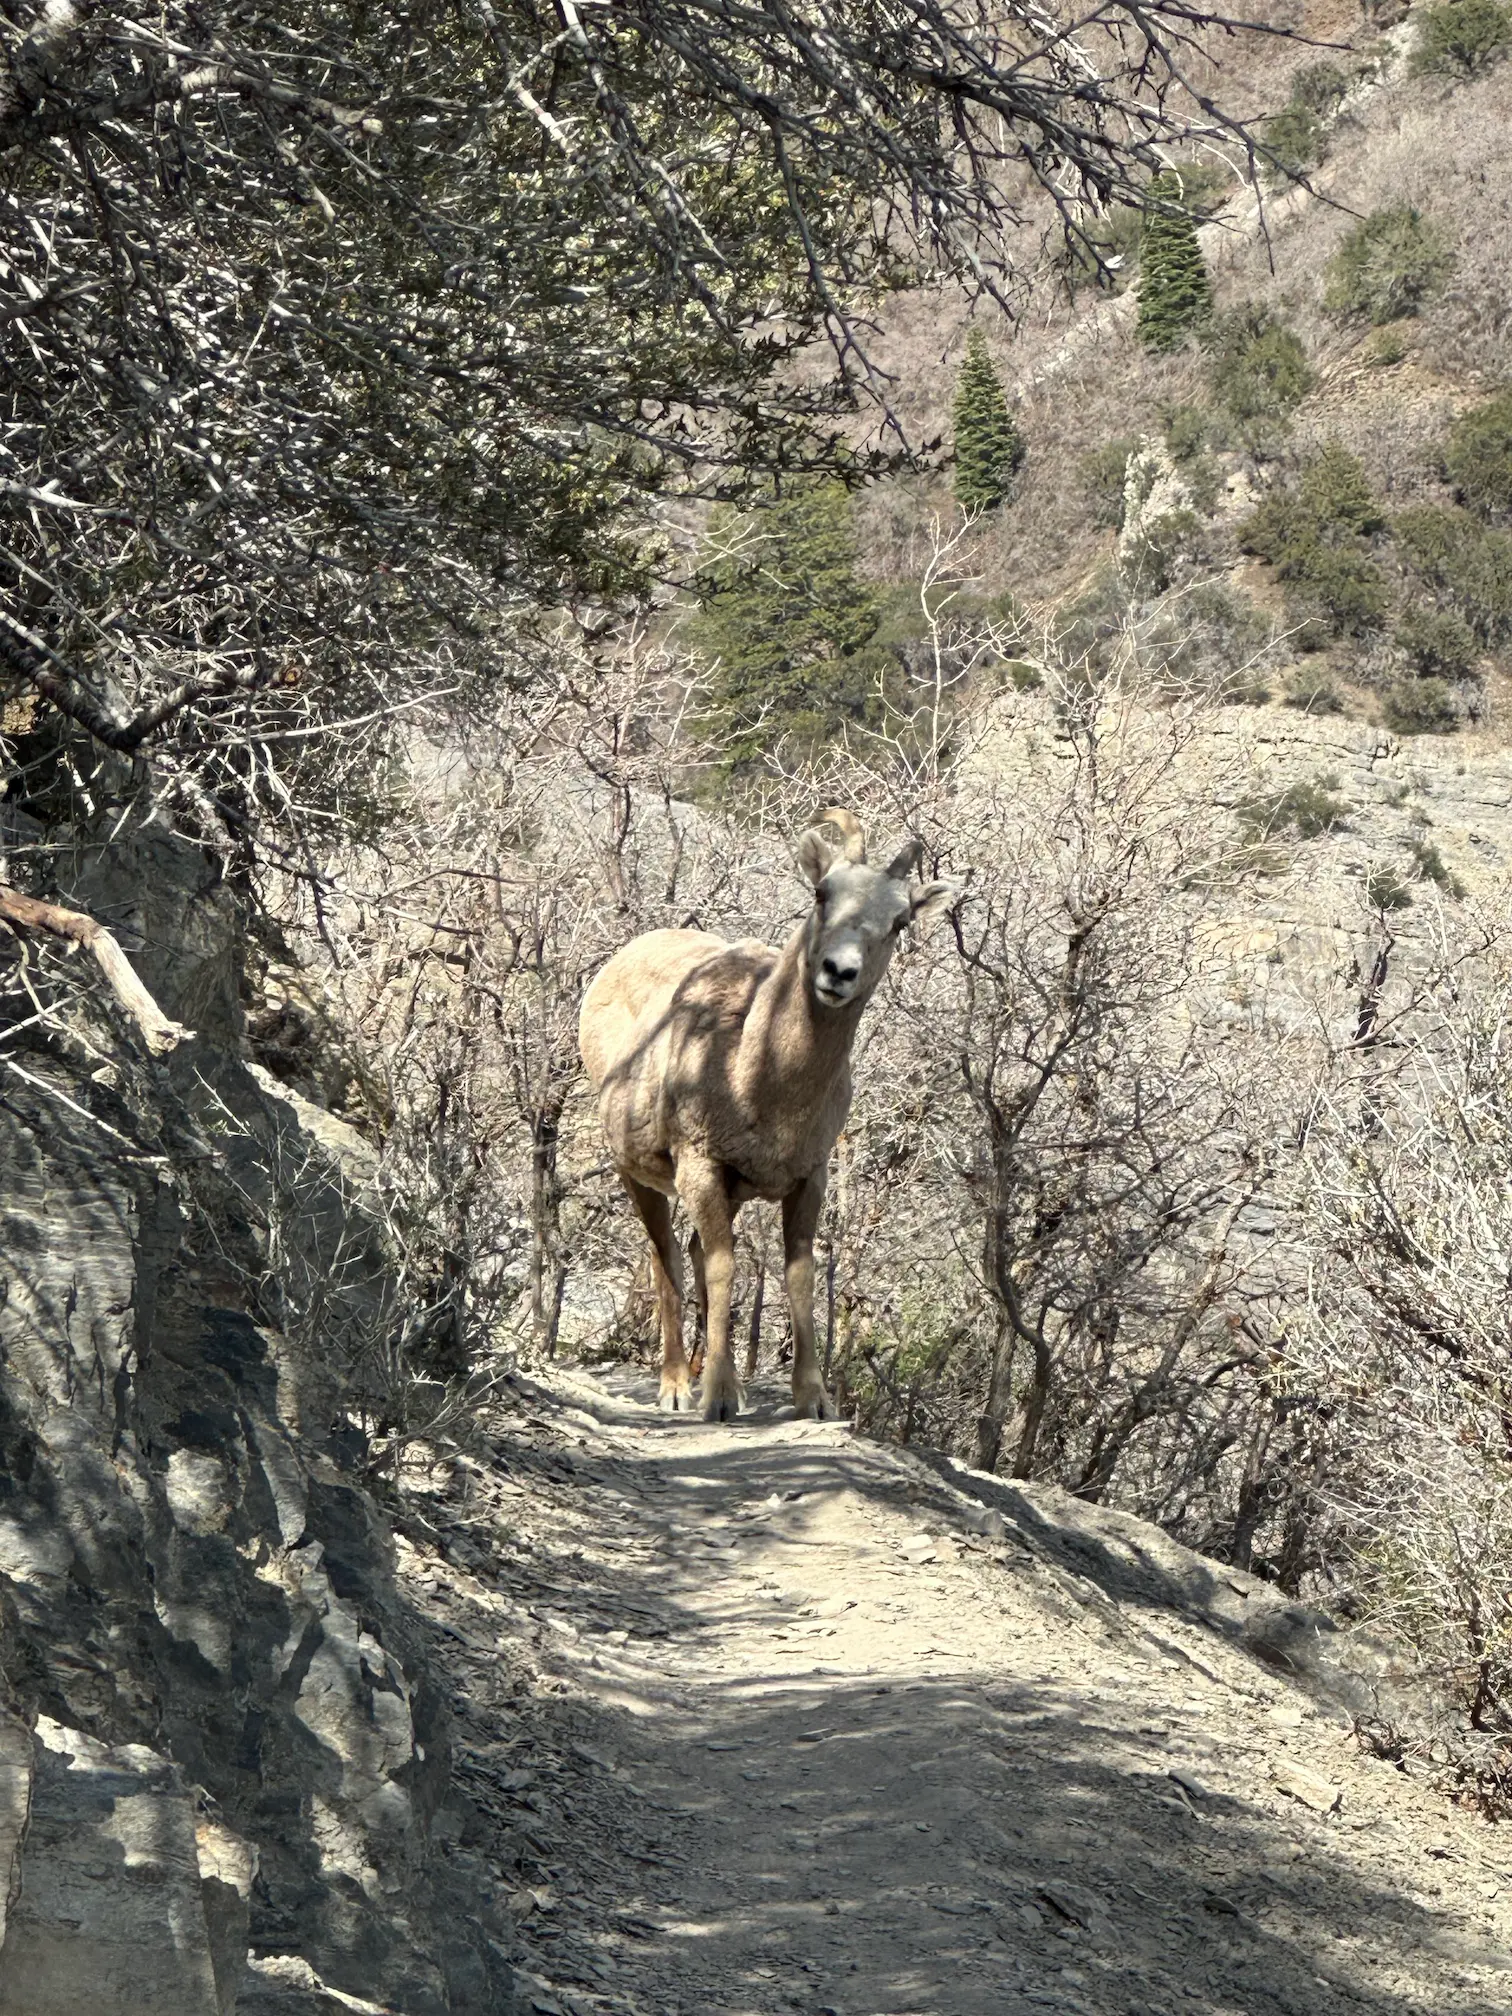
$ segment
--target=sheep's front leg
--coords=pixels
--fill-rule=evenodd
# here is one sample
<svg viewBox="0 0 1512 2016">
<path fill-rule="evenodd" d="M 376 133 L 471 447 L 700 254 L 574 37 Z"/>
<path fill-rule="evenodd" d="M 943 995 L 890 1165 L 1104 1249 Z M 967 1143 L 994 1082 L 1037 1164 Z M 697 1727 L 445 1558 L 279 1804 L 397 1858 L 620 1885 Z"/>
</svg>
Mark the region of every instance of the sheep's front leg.
<svg viewBox="0 0 1512 2016">
<path fill-rule="evenodd" d="M 723 1168 L 716 1163 L 683 1155 L 677 1169 L 678 1191 L 700 1241 L 707 1312 L 706 1352 L 702 1380 L 703 1417 L 711 1421 L 734 1420 L 739 1413 L 741 1394 L 730 1346 L 730 1308 L 734 1265 L 733 1210 Z"/>
<path fill-rule="evenodd" d="M 671 1202 L 663 1193 L 641 1185 L 627 1175 L 621 1177 L 651 1240 L 659 1309 L 662 1355 L 659 1404 L 664 1411 L 688 1411 L 692 1408 L 690 1370 L 683 1346 L 683 1301 L 681 1253 L 673 1230 Z"/>
<path fill-rule="evenodd" d="M 825 1173 L 822 1169 L 783 1199 L 783 1224 L 787 1297 L 791 1314 L 795 1348 L 792 1381 L 795 1408 L 800 1418 L 833 1419 L 836 1412 L 824 1386 L 817 1355 L 813 1309 L 814 1269 L 813 1243 L 822 1209 L 826 1184 Z"/>
</svg>

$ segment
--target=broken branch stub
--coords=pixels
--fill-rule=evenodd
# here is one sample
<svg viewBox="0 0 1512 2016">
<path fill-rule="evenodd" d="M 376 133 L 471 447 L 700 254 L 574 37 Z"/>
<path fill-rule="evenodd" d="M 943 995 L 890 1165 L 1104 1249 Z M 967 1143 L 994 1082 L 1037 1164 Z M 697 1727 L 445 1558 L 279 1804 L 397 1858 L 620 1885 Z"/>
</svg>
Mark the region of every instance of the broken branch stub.
<svg viewBox="0 0 1512 2016">
<path fill-rule="evenodd" d="M 194 1032 L 164 1015 L 109 930 L 87 914 L 29 896 L 0 883 L 0 920 L 21 928 L 39 930 L 89 950 L 115 996 L 137 1026 L 149 1050 L 155 1055 L 168 1054 L 184 1041 L 192 1040 Z"/>
</svg>

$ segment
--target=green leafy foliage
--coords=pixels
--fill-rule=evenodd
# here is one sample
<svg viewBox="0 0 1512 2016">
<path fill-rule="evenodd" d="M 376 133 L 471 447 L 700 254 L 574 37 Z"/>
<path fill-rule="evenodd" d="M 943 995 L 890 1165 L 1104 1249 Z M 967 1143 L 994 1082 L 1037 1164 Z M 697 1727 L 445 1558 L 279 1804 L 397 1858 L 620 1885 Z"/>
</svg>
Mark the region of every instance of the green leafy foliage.
<svg viewBox="0 0 1512 2016">
<path fill-rule="evenodd" d="M 968 337 L 965 356 L 957 380 L 953 412 L 954 430 L 954 493 L 963 510 L 973 514 L 993 509 L 1009 496 L 1013 477 L 1024 461 L 1025 443 L 1011 412 L 981 330 L 973 328 Z"/>
<path fill-rule="evenodd" d="M 1396 682 L 1386 697 L 1385 714 L 1387 725 L 1396 733 L 1407 735 L 1453 732 L 1460 724 L 1460 714 L 1455 704 L 1453 692 L 1447 683 L 1437 678 L 1412 678 Z"/>
<path fill-rule="evenodd" d="M 1339 778 L 1330 774 L 1295 783 L 1280 792 L 1246 799 L 1237 809 L 1248 838 L 1277 838 L 1291 831 L 1304 841 L 1337 832 L 1344 824 L 1351 808 L 1348 801 L 1338 796 Z"/>
<path fill-rule="evenodd" d="M 1407 656 L 1414 672 L 1419 678 L 1434 678 L 1451 681 L 1465 677 L 1473 670 L 1478 653 L 1477 641 L 1468 624 L 1453 610 L 1427 608 L 1410 611 L 1398 621 L 1394 640 Z"/>
<path fill-rule="evenodd" d="M 1299 578 L 1302 587 L 1297 599 L 1298 608 L 1312 619 L 1298 641 L 1305 647 L 1333 638 L 1362 636 L 1382 627 L 1390 611 L 1390 592 L 1383 570 L 1366 554 L 1350 547 L 1325 545 L 1317 548 Z"/>
<path fill-rule="evenodd" d="M 1407 354 L 1407 343 L 1401 327 L 1389 324 L 1372 329 L 1362 348 L 1363 360 L 1373 368 L 1381 369 L 1390 368 L 1401 362 Z"/>
<path fill-rule="evenodd" d="M 1423 879 L 1433 883 L 1455 899 L 1462 898 L 1466 893 L 1465 885 L 1448 866 L 1436 845 L 1421 837 L 1411 842 L 1409 850 Z"/>
<path fill-rule="evenodd" d="M 1185 469 L 1202 456 L 1210 444 L 1212 429 L 1210 416 L 1198 405 L 1182 405 L 1169 408 L 1163 416 L 1163 429 L 1166 443 L 1175 461 Z"/>
<path fill-rule="evenodd" d="M 1213 216 L 1223 205 L 1234 185 L 1234 175 L 1226 165 L 1209 157 L 1177 161 L 1172 171 L 1180 180 L 1182 202 L 1191 215 L 1200 220 Z"/>
<path fill-rule="evenodd" d="M 1262 141 L 1268 157 L 1268 169 L 1273 179 L 1284 182 L 1300 180 L 1321 164 L 1327 153 L 1327 132 L 1325 121 L 1316 110 L 1304 104 L 1293 102 L 1267 120 L 1262 131 Z"/>
<path fill-rule="evenodd" d="M 710 543 L 716 550 L 695 583 L 702 609 L 690 627 L 690 643 L 710 664 L 709 723 L 720 739 L 726 772 L 752 770 L 780 735 L 790 735 L 811 749 L 867 714 L 885 658 L 874 645 L 883 614 L 877 597 L 856 574 L 856 550 L 849 495 L 839 483 L 809 482 L 794 485 L 745 514 L 722 509 L 711 526 Z"/>
<path fill-rule="evenodd" d="M 1380 627 L 1389 613 L 1390 597 L 1385 573 L 1360 543 L 1386 523 L 1359 463 L 1336 443 L 1329 443 L 1305 466 L 1297 486 L 1270 495 L 1239 529 L 1240 547 L 1268 561 L 1293 589 L 1292 605 L 1304 625 L 1298 640 L 1304 648 L 1316 648 L 1333 637 L 1361 635 Z"/>
<path fill-rule="evenodd" d="M 1413 899 L 1408 881 L 1395 868 L 1385 864 L 1377 864 L 1368 870 L 1365 879 L 1366 900 L 1382 913 L 1391 913 L 1410 907 Z"/>
<path fill-rule="evenodd" d="M 1137 534 L 1122 551 L 1122 564 L 1131 588 L 1141 596 L 1155 596 L 1170 587 L 1182 563 L 1199 558 L 1203 551 L 1205 527 L 1194 511 L 1183 508 L 1140 523 Z"/>
<path fill-rule="evenodd" d="M 1305 713 L 1319 715 L 1335 715 L 1345 713 L 1345 701 L 1327 672 L 1315 670 L 1312 666 L 1302 666 L 1293 671 L 1287 681 L 1282 697 L 1284 705 Z"/>
<path fill-rule="evenodd" d="M 1316 377 L 1299 337 L 1265 307 L 1251 303 L 1223 319 L 1215 329 L 1210 377 L 1213 394 L 1237 423 L 1286 420 L 1315 387 Z"/>
<path fill-rule="evenodd" d="M 1463 503 L 1487 517 L 1512 516 L 1512 389 L 1505 389 L 1481 405 L 1460 416 L 1453 425 L 1444 455 L 1444 469 Z"/>
<path fill-rule="evenodd" d="M 1292 78 L 1290 97 L 1292 103 L 1303 106 L 1324 117 L 1331 116 L 1341 105 L 1349 90 L 1349 76 L 1337 63 L 1326 58 L 1299 68 Z"/>
<path fill-rule="evenodd" d="M 1335 442 L 1328 442 L 1305 466 L 1297 485 L 1272 492 L 1238 530 L 1242 548 L 1261 557 L 1277 568 L 1283 579 L 1302 578 L 1315 547 L 1380 531 L 1386 521 L 1358 461 Z"/>
<path fill-rule="evenodd" d="M 1137 335 L 1146 348 L 1166 352 L 1206 325 L 1212 314 L 1212 287 L 1198 239 L 1194 214 L 1180 173 L 1169 170 L 1153 178 L 1146 202 L 1140 252 L 1140 281 Z"/>
<path fill-rule="evenodd" d="M 1456 611 L 1483 645 L 1494 649 L 1512 639 L 1512 534 L 1489 528 L 1461 506 L 1418 506 L 1399 514 L 1392 528 L 1401 555 L 1427 585 Z"/>
<path fill-rule="evenodd" d="M 1418 33 L 1412 59 L 1412 70 L 1418 74 L 1471 75 L 1491 65 L 1512 43 L 1512 10 L 1501 0 L 1445 0 L 1445 4 L 1424 9 L 1418 17 Z"/>
<path fill-rule="evenodd" d="M 1321 164 L 1328 153 L 1329 124 L 1348 91 L 1349 79 L 1337 65 L 1326 60 L 1302 67 L 1293 77 L 1288 103 L 1265 123 L 1261 136 L 1271 179 L 1279 181 L 1300 180 Z"/>
<path fill-rule="evenodd" d="M 1062 266 L 1069 289 L 1074 295 L 1080 285 L 1093 284 L 1112 292 L 1122 291 L 1137 270 L 1143 218 L 1139 208 L 1131 204 L 1112 204 L 1104 215 L 1090 217 L 1068 239 Z"/>
<path fill-rule="evenodd" d="M 1078 465 L 1078 475 L 1090 506 L 1092 523 L 1099 528 L 1121 529 L 1124 521 L 1125 483 L 1129 458 L 1140 446 L 1138 437 L 1122 437 L 1083 455 Z"/>
<path fill-rule="evenodd" d="M 1368 535 L 1384 529 L 1386 517 L 1372 493 L 1361 463 L 1336 441 L 1328 441 L 1304 467 L 1300 488 L 1301 503 L 1332 533 Z"/>
<path fill-rule="evenodd" d="M 1437 226 L 1410 205 L 1400 205 L 1376 211 L 1348 233 L 1329 266 L 1324 299 L 1328 311 L 1342 318 L 1357 318 L 1380 324 L 1417 314 L 1442 288 L 1454 266 L 1454 257 Z"/>
<path fill-rule="evenodd" d="M 1166 445 L 1190 494 L 1194 508 L 1201 514 L 1211 514 L 1222 488 L 1223 476 L 1221 468 L 1208 451 L 1213 445 L 1222 445 L 1222 428 L 1215 427 L 1213 415 L 1199 405 L 1187 404 L 1168 408 L 1163 415 L 1163 428 Z"/>
</svg>

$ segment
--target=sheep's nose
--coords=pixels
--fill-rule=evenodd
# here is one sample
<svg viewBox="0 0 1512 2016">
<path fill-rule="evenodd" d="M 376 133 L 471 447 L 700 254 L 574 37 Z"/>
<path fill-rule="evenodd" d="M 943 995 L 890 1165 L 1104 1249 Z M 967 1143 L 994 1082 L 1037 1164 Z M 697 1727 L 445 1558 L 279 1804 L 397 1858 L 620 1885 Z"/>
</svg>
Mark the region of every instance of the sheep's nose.
<svg viewBox="0 0 1512 2016">
<path fill-rule="evenodd" d="M 821 971 L 826 978 L 838 985 L 848 984 L 856 979 L 859 973 L 859 965 L 848 964 L 843 966 L 831 956 L 825 956 L 821 963 Z"/>
</svg>

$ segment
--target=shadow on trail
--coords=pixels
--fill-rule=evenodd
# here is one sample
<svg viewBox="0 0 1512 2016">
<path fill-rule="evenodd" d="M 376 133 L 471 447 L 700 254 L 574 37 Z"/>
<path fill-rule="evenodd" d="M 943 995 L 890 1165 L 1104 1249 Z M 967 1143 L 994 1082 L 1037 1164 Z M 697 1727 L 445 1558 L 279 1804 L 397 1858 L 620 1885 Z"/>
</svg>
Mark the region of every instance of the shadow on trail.
<svg viewBox="0 0 1512 2016">
<path fill-rule="evenodd" d="M 724 2013 L 795 2009 L 998 2016 L 1039 2008 L 1155 2013 L 1180 2007 L 1317 2016 L 1335 2009 L 1386 2015 L 1451 2005 L 1433 1985 L 1468 1956 L 1464 1938 L 1412 1897 L 1362 1877 L 1335 1853 L 1323 1822 L 1286 1827 L 1236 1798 L 1212 1797 L 1195 1818 L 1172 1795 L 1158 1739 L 1151 1731 L 1144 1760 L 1107 1753 L 1127 1732 L 1107 1727 L 1108 1703 L 1079 1690 L 947 1676 L 880 1691 L 864 1682 L 816 1687 L 802 1700 L 708 1706 L 682 1730 L 669 1730 L 703 1880 L 633 1891 L 633 1903 L 660 1924 L 661 1968 L 691 1991 L 665 2007 Z M 1466 2015 L 1506 2011 L 1505 1995 L 1454 1997 Z M 1414 1953 L 1413 1980 L 1397 1986 L 1389 1977 Z M 738 1753 L 701 1749 L 740 1736 Z M 693 1843 L 674 1825 L 667 1842 Z M 605 1742 L 630 1735 L 607 1724 Z M 1371 1979 L 1384 1955 L 1388 1980 Z"/>
<path fill-rule="evenodd" d="M 530 1921 L 525 1934 L 542 1972 L 582 1990 L 557 2006 L 653 2016 L 1040 2016 L 1168 2016 L 1194 2009 L 1234 2016 L 1504 2016 L 1510 2001 L 1501 1955 L 1460 1910 L 1454 1863 L 1424 1859 L 1387 1821 L 1273 1808 L 1257 1707 L 1226 1690 L 1204 1743 L 1202 1715 L 1158 1658 L 1130 1685 L 1125 1651 L 1083 1637 L 1062 1660 L 1053 1634 L 942 1673 L 903 1672 L 882 1641 L 878 1672 L 782 1671 L 775 1655 L 718 1670 L 726 1635 L 774 1617 L 724 1558 L 730 1534 L 780 1539 L 783 1579 L 802 1584 L 809 1548 L 834 1550 L 833 1503 L 847 1497 L 882 1527 L 959 1516 L 959 1502 L 927 1475 L 867 1446 L 727 1429 L 713 1451 L 698 1424 L 633 1417 L 608 1394 L 600 1420 L 634 1427 L 635 1447 L 604 1440 L 550 1465 L 666 1543 L 656 1559 L 532 1563 L 543 1582 L 574 1591 L 587 1640 L 572 1697 L 525 1704 L 525 1723 L 560 1760 L 549 1799 L 522 1812 L 495 1797 L 479 1848 L 575 1890 L 574 1920 Z M 1071 1542 L 1041 1497 L 1002 1487 L 1025 1545 L 1092 1579 L 1123 1606 L 1210 1619 L 1219 1595 L 1190 1586 L 1193 1573 L 1224 1582 L 1235 1605 L 1255 1601 L 1229 1578 L 1127 1520 Z M 591 1645 L 617 1616 L 663 1665 L 639 1673 Z M 990 1503 L 988 1480 L 950 1478 Z M 1212 1755 L 1212 1785 L 1189 1759 Z M 857 1588 L 870 1570 L 857 1547 Z"/>
</svg>

